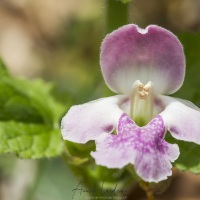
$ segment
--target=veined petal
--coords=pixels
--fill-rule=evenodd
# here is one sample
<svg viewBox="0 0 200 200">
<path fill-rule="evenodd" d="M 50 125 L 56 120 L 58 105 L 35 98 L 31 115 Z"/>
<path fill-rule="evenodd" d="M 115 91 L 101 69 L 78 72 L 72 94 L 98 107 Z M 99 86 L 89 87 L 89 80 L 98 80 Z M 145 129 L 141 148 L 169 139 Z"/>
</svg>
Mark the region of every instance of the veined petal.
<svg viewBox="0 0 200 200">
<path fill-rule="evenodd" d="M 126 99 L 125 95 L 116 95 L 118 96 L 109 97 L 96 100 L 82 105 L 78 105 L 71 107 L 67 114 L 63 118 L 61 124 L 61 130 L 63 138 L 70 141 L 80 143 L 85 143 L 90 140 L 94 140 L 102 134 L 105 133 L 110 133 L 116 128 L 118 121 L 120 117 L 123 112 L 119 107 L 125 98 Z"/>
<path fill-rule="evenodd" d="M 139 127 L 124 113 L 120 118 L 118 128 L 118 135 L 105 135 L 99 138 L 96 143 L 97 147 L 96 152 L 92 152 L 91 154 L 95 159 L 97 164 L 105 166 L 109 168 L 121 168 L 129 163 L 135 164 L 135 169 L 142 179 L 149 182 L 158 182 L 165 179 L 171 175 L 171 163 L 178 158 L 179 152 L 178 146 L 170 144 L 164 141 L 165 129 L 163 121 L 161 116 L 159 115 L 155 118 L 147 125 L 143 127 Z"/>
<path fill-rule="evenodd" d="M 101 47 L 101 56 L 100 62 L 103 75 L 107 84 L 112 91 L 120 93 L 128 93 L 131 91 L 133 83 L 137 80 L 139 80 L 144 84 L 150 81 L 154 83 L 154 89 L 157 94 L 169 94 L 173 93 L 179 89 L 183 82 L 185 74 L 185 59 L 182 45 L 174 34 L 165 29 L 155 25 L 151 25 L 144 29 L 140 29 L 137 25 L 131 24 L 122 27 L 106 36 Z"/>
<path fill-rule="evenodd" d="M 172 135 L 174 138 L 182 140 L 192 142 L 199 144 L 200 144 L 200 112 L 198 108 L 193 104 L 190 102 L 182 100 L 175 98 L 163 96 L 160 96 L 160 99 L 165 107 L 166 107 L 164 111 L 160 113 L 168 130 Z"/>
</svg>

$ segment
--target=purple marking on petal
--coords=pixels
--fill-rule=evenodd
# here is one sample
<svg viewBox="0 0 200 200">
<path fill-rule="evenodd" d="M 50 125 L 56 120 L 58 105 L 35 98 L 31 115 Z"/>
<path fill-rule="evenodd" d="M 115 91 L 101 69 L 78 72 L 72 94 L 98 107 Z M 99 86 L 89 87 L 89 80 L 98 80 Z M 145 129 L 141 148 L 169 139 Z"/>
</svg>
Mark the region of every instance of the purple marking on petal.
<svg viewBox="0 0 200 200">
<path fill-rule="evenodd" d="M 109 133 L 113 131 L 114 130 L 114 126 L 112 125 L 108 125 L 102 128 L 103 130 L 103 132 Z"/>
<path fill-rule="evenodd" d="M 173 126 L 169 128 L 169 131 L 175 133 L 173 134 L 178 134 L 179 133 L 178 129 L 174 126 Z"/>
<path fill-rule="evenodd" d="M 124 93 L 130 93 L 133 84 L 136 80 L 140 80 L 144 85 L 151 80 L 154 84 L 154 89 L 157 94 L 169 94 L 173 93 L 179 89 L 183 83 L 185 72 L 185 59 L 182 46 L 176 36 L 166 29 L 153 25 L 149 26 L 145 29 L 139 29 L 137 25 L 129 24 L 118 29 L 107 35 L 103 41 L 101 49 L 100 61 L 103 75 L 107 84 L 113 92 Z"/>
<path fill-rule="evenodd" d="M 115 96 L 104 98 L 84 104 L 71 107 L 67 114 L 63 118 L 61 124 L 61 132 L 64 139 L 74 142 L 81 143 L 85 143 L 90 140 L 94 140 L 100 136 L 100 135 L 105 133 L 109 134 L 117 127 L 118 121 L 123 112 L 120 107 L 121 102 L 122 102 L 128 97 L 122 95 Z"/>
<path fill-rule="evenodd" d="M 128 141 L 126 137 L 126 139 L 134 148 L 136 150 L 142 151 L 145 153 L 149 153 L 153 151 L 159 150 L 160 152 L 165 153 L 167 150 L 167 146 L 162 142 L 165 140 L 162 140 L 165 133 L 165 129 L 164 124 L 162 119 L 159 115 L 155 118 L 147 125 L 143 127 L 139 127 L 125 114 L 123 114 L 120 119 L 119 121 L 118 130 L 119 137 L 123 137 L 123 138 L 128 135 Z M 132 133 L 131 135 L 129 134 Z"/>
<path fill-rule="evenodd" d="M 165 110 L 164 111 L 160 113 L 164 121 L 166 127 L 172 135 L 174 137 L 181 140 L 186 141 L 193 142 L 199 144 L 200 144 L 200 112 L 198 108 L 190 102 L 184 100 L 171 97 L 163 96 L 159 96 L 160 100 L 162 101 L 165 106 Z"/>
<path fill-rule="evenodd" d="M 167 143 L 163 138 L 165 134 L 165 128 L 163 120 L 161 116 L 159 115 L 153 119 L 150 123 L 143 127 L 139 127 L 132 121 L 128 115 L 122 114 L 119 120 L 118 129 L 118 135 L 108 135 L 103 137 L 99 140 L 97 140 L 97 147 L 96 152 L 92 152 L 91 154 L 95 159 L 97 164 L 109 167 L 110 168 L 120 168 L 124 166 L 129 163 L 135 164 L 135 169 L 138 174 L 145 180 L 151 182 L 151 181 L 156 182 L 166 179 L 171 173 L 171 168 L 172 166 L 170 161 L 174 161 L 178 157 L 179 153 L 178 146 Z"/>
</svg>

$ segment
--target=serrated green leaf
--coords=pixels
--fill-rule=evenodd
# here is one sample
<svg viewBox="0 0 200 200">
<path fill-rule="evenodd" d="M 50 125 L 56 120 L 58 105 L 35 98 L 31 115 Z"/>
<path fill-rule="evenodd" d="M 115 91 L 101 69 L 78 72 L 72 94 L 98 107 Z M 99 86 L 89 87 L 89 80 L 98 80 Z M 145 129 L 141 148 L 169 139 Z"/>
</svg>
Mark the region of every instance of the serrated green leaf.
<svg viewBox="0 0 200 200">
<path fill-rule="evenodd" d="M 17 89 L 15 85 L 10 79 L 6 78 L 2 78 L 1 80 L 0 78 L 0 111 L 1 109 L 0 116 L 0 121 L 6 121 L 11 120 L 25 122 L 40 123 L 44 123 L 44 119 L 45 120 L 36 107 L 34 102 L 35 101 L 30 98 L 24 92 Z"/>
<path fill-rule="evenodd" d="M 59 128 L 60 119 L 64 111 L 64 107 L 53 98 L 51 94 L 52 84 L 48 84 L 41 80 L 28 80 L 11 77 L 7 72 L 5 65 L 0 60 L 0 111 L 0 153 L 14 153 L 22 158 L 37 158 L 57 156 L 63 152 L 64 147 Z"/>
<path fill-rule="evenodd" d="M 3 153 L 14 153 L 18 156 L 22 158 L 33 158 L 52 157 L 56 155 L 60 155 L 62 152 L 64 147 L 62 142 L 61 141 L 61 135 L 59 129 L 53 129 L 49 127 L 42 125 L 27 123 L 23 123 L 11 121 L 7 122 L 0 122 L 0 152 Z"/>
<path fill-rule="evenodd" d="M 64 108 L 57 102 L 52 97 L 50 91 L 53 85 L 45 83 L 41 80 L 34 80 L 30 81 L 26 80 L 3 77 L 0 81 L 0 107 L 1 109 L 0 120 L 13 120 L 25 122 L 44 123 L 51 125 L 58 121 L 63 112 Z"/>
</svg>

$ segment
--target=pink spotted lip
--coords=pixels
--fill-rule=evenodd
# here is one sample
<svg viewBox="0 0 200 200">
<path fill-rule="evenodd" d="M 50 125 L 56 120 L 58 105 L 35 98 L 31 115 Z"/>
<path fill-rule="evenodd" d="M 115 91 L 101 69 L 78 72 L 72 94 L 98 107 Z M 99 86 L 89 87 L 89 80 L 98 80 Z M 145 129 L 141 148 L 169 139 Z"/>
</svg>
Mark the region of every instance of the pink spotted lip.
<svg viewBox="0 0 200 200">
<path fill-rule="evenodd" d="M 143 127 L 139 127 L 132 121 L 128 115 L 122 114 L 119 120 L 118 127 L 118 135 L 108 135 L 97 140 L 97 151 L 90 154 L 95 158 L 97 164 L 109 167 L 110 168 L 120 168 L 130 163 L 134 164 L 136 172 L 145 180 L 151 182 L 151 181 L 156 182 L 166 179 L 167 177 L 171 175 L 171 163 L 178 158 L 179 152 L 178 146 L 170 144 L 164 141 L 165 129 L 164 123 L 162 117 L 159 115 L 152 120 L 149 124 Z"/>
</svg>

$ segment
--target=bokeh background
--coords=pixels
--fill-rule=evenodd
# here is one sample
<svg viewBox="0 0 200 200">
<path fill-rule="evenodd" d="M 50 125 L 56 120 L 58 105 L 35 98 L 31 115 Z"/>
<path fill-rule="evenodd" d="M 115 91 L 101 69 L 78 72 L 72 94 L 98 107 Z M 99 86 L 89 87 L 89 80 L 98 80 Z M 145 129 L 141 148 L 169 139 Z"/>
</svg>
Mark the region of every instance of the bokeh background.
<svg viewBox="0 0 200 200">
<path fill-rule="evenodd" d="M 83 103 L 101 97 L 110 95 L 109 91 L 106 87 L 101 75 L 99 64 L 99 51 L 102 39 L 104 38 L 105 34 L 117 26 L 121 10 L 124 10 L 124 6 L 120 1 L 113 13 L 113 21 L 107 21 L 109 2 L 115 0 L 41 0 L 0 0 L 0 56 L 8 67 L 10 72 L 15 76 L 20 76 L 32 79 L 40 77 L 46 81 L 54 82 L 55 86 L 53 92 L 55 98 L 66 105 L 66 112 L 70 105 Z M 178 94 L 181 97 L 192 100 L 199 106 L 200 74 L 200 0 L 134 0 L 129 3 L 128 9 L 129 15 L 128 22 L 135 23 L 144 28 L 149 24 L 155 24 L 160 25 L 172 31 L 178 35 L 185 48 L 187 63 L 190 66 L 195 66 L 195 68 L 191 68 L 186 76 L 186 83 L 183 88 Z M 17 158 L 13 155 L 2 155 L 0 158 L 0 200 L 68 200 L 72 199 L 72 189 L 77 186 L 78 181 L 66 165 L 61 158 L 37 160 L 22 160 Z M 178 199 L 182 200 L 187 199 L 200 199 L 200 177 L 189 173 L 185 173 L 175 172 L 175 176 L 173 184 L 161 199 Z M 145 196 L 140 189 L 136 187 L 134 191 L 135 199 L 141 199 Z M 78 200 L 85 199 L 84 196 L 77 196 Z M 107 25 L 113 23 L 113 27 Z"/>
</svg>

